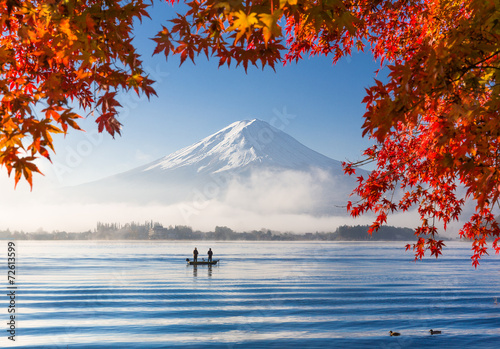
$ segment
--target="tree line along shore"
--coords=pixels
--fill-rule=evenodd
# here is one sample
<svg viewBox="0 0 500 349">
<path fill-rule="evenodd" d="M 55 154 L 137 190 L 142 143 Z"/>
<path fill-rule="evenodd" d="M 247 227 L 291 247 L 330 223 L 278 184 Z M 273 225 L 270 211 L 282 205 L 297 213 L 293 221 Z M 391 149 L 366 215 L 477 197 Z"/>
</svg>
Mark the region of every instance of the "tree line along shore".
<svg viewBox="0 0 500 349">
<path fill-rule="evenodd" d="M 82 232 L 73 232 L 59 231 L 47 232 L 42 229 L 33 232 L 15 231 L 5 230 L 0 232 L 0 239 L 29 240 L 199 240 L 232 241 L 407 241 L 415 239 L 414 229 L 389 226 L 382 226 L 379 231 L 372 234 L 368 234 L 369 225 L 341 226 L 332 232 L 318 232 L 298 233 L 274 231 L 267 229 L 254 230 L 246 232 L 237 232 L 225 226 L 218 226 L 212 231 L 205 232 L 193 229 L 188 226 L 179 225 L 166 227 L 159 223 L 151 222 L 122 224 L 116 223 L 104 223 L 98 222 L 95 229 Z"/>
</svg>

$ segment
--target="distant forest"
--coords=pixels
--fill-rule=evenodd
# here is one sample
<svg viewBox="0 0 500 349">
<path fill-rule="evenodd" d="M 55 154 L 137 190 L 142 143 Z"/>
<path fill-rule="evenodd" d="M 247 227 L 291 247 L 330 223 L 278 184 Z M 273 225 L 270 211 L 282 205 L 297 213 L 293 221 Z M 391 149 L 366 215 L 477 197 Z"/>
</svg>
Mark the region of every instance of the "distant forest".
<svg viewBox="0 0 500 349">
<path fill-rule="evenodd" d="M 272 231 L 267 229 L 255 230 L 247 232 L 236 232 L 226 226 L 217 226 L 214 231 L 205 232 L 194 230 L 190 227 L 181 225 L 165 227 L 160 224 L 151 222 L 141 223 L 128 223 L 123 225 L 116 223 L 103 223 L 99 222 L 93 231 L 75 233 L 62 231 L 46 232 L 41 229 L 35 232 L 0 231 L 0 239 L 19 240 L 175 240 L 248 241 L 403 241 L 414 240 L 414 231 L 409 228 L 400 228 L 389 226 L 382 226 L 379 231 L 372 235 L 368 234 L 369 225 L 345 226 L 338 227 L 334 232 L 320 232 L 299 234 L 287 232 Z"/>
</svg>

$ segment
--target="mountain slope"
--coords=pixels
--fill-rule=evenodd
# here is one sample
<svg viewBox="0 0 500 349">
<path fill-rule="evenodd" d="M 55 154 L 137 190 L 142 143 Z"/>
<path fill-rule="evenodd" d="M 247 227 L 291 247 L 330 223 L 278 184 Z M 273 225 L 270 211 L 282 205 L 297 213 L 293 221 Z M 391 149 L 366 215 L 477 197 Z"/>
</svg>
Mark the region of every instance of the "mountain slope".
<svg viewBox="0 0 500 349">
<path fill-rule="evenodd" d="M 345 208 L 340 209 L 336 206 L 345 206 L 346 201 L 355 184 L 354 179 L 344 175 L 340 162 L 329 158 L 306 147 L 292 137 L 263 121 L 257 120 L 236 122 L 200 141 L 146 165 L 99 181 L 79 186 L 80 195 L 97 202 L 119 202 L 175 204 L 181 202 L 199 205 L 205 201 L 222 201 L 234 207 L 264 211 L 278 210 L 297 213 L 312 213 L 317 215 L 339 213 L 345 214 Z"/>
<path fill-rule="evenodd" d="M 254 120 L 236 122 L 216 133 L 192 145 L 175 152 L 140 169 L 142 171 L 174 170 L 184 167 L 193 167 L 194 172 L 201 173 L 216 173 L 233 170 L 240 171 L 248 167 L 261 165 L 300 170 L 305 170 L 311 167 L 330 168 L 342 169 L 340 163 L 324 156 L 306 147 L 290 136 L 265 122 L 254 119 Z"/>
</svg>

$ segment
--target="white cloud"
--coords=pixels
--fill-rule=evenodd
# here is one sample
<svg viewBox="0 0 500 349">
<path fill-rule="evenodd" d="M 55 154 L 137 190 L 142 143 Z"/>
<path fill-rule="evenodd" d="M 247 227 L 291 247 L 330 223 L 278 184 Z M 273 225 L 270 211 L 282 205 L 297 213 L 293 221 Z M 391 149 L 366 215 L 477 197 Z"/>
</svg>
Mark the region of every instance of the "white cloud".
<svg viewBox="0 0 500 349">
<path fill-rule="evenodd" d="M 98 221 L 126 223 L 131 222 L 157 221 L 165 225 L 187 225 L 203 231 L 213 230 L 215 226 L 227 226 L 236 231 L 245 231 L 264 228 L 281 231 L 297 232 L 334 231 L 340 225 L 371 224 L 373 217 L 365 216 L 357 219 L 349 218 L 344 208 L 334 208 L 330 197 L 333 191 L 338 192 L 343 190 L 346 198 L 349 191 L 339 184 L 339 179 L 319 170 L 308 173 L 293 171 L 277 172 L 267 170 L 255 172 L 245 180 L 230 180 L 227 191 L 211 187 L 203 193 L 199 192 L 191 200 L 176 204 L 161 204 L 107 203 L 101 202 L 84 204 L 76 198 L 60 197 L 54 186 L 47 180 L 38 180 L 32 193 L 26 183 L 21 183 L 17 190 L 13 191 L 13 181 L 3 178 L 0 182 L 2 193 L 0 201 L 0 229 L 32 231 L 42 228 L 48 231 L 56 230 L 72 232 L 93 229 Z M 390 224 L 401 226 L 411 226 L 419 220 L 415 215 L 392 215 Z"/>
<path fill-rule="evenodd" d="M 21 205 L 1 206 L 2 214 L 0 229 L 5 229 L 31 231 L 42 228 L 48 231 L 56 230 L 73 232 L 93 229 L 98 221 L 127 223 L 132 221 L 141 222 L 152 220 L 157 221 L 165 225 L 187 225 L 203 231 L 213 230 L 215 226 L 227 226 L 236 231 L 245 231 L 264 228 L 282 231 L 299 232 L 334 231 L 338 226 L 346 224 L 368 224 L 370 220 L 366 218 L 355 220 L 348 217 L 317 217 L 306 214 L 280 213 L 275 212 L 267 213 L 258 213 L 216 201 L 212 201 L 202 209 L 195 209 L 190 202 L 167 206 L 159 205 L 100 204 L 72 204 L 60 205 L 55 203 L 41 205 L 35 202 L 26 202 Z"/>
<path fill-rule="evenodd" d="M 75 199 L 64 198 L 63 203 L 55 188 L 48 183 L 41 181 L 37 182 L 32 193 L 26 183 L 22 183 L 15 192 L 11 181 L 4 180 L 0 183 L 3 193 L 0 203 L 0 229 L 33 231 L 41 227 L 48 231 L 56 230 L 65 231 L 83 231 L 94 228 L 97 221 L 126 223 L 133 221 L 140 222 L 152 220 L 168 225 L 188 225 L 203 231 L 213 230 L 215 226 L 225 225 L 237 231 L 267 228 L 275 230 L 296 232 L 333 231 L 341 224 L 363 224 L 369 222 L 368 218 L 355 221 L 349 217 L 320 216 L 311 214 L 321 203 L 321 198 L 325 187 L 332 184 L 334 180 L 319 170 L 308 174 L 291 170 L 280 173 L 271 171 L 261 171 L 254 173 L 246 182 L 231 180 L 227 192 L 210 190 L 214 195 L 197 195 L 192 200 L 172 205 L 158 204 L 143 205 L 126 203 L 95 203 L 85 204 Z"/>
</svg>

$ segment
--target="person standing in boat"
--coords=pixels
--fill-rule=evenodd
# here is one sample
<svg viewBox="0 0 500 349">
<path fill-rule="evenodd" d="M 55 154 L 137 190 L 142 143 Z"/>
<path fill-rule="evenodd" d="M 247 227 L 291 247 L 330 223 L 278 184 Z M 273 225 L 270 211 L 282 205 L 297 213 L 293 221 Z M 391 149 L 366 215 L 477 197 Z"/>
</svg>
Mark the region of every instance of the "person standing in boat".
<svg viewBox="0 0 500 349">
<path fill-rule="evenodd" d="M 211 249 L 212 248 L 209 248 L 208 255 L 208 262 L 212 262 L 212 257 L 213 253 Z"/>
<path fill-rule="evenodd" d="M 197 262 L 197 259 L 198 253 L 196 246 L 193 252 L 193 258 L 194 262 Z"/>
</svg>

